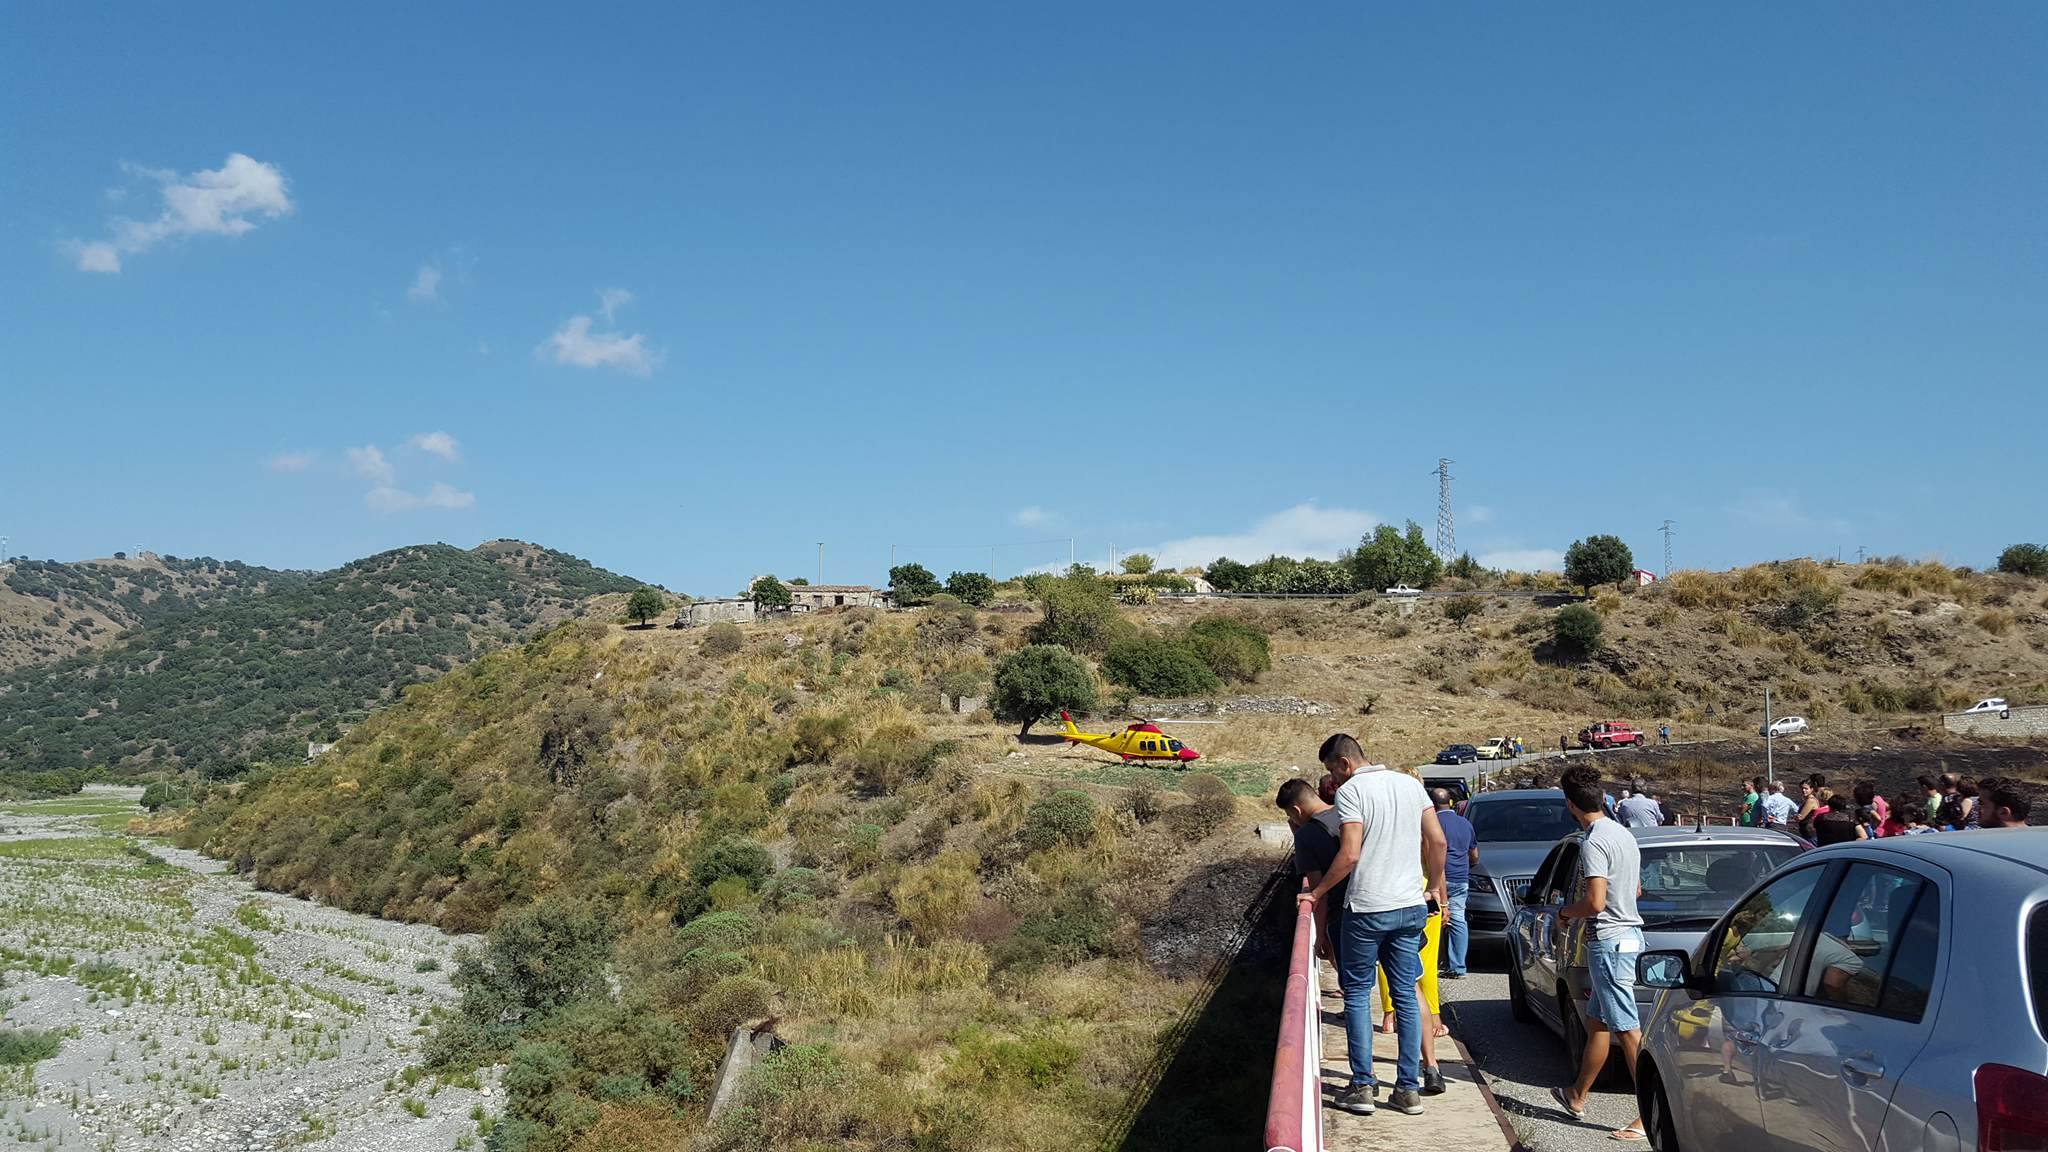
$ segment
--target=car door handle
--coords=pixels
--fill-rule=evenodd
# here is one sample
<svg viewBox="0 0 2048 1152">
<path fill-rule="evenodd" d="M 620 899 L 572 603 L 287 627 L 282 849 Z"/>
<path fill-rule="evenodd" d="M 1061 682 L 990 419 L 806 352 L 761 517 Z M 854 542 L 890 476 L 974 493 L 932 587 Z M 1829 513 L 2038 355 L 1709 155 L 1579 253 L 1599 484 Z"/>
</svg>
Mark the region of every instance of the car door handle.
<svg viewBox="0 0 2048 1152">
<path fill-rule="evenodd" d="M 1747 1048 L 1755 1046 L 1760 1041 L 1760 1034 L 1756 1032 L 1737 1028 L 1727 1028 L 1724 1035 L 1738 1047 Z"/>
<path fill-rule="evenodd" d="M 1867 1056 L 1852 1056 L 1843 1059 L 1839 1064 L 1844 1077 L 1852 1083 L 1859 1085 L 1872 1080 L 1881 1080 L 1884 1076 L 1884 1065 Z"/>
</svg>

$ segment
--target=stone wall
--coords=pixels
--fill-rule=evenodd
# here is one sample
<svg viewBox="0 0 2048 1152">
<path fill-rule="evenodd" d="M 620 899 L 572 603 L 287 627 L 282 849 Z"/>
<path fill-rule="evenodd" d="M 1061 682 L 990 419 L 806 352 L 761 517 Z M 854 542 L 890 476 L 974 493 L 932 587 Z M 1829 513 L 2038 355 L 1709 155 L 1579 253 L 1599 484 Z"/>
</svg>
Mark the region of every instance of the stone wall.
<svg viewBox="0 0 2048 1152">
<path fill-rule="evenodd" d="M 1976 736 L 2024 738 L 2048 737 L 2048 706 L 2013 707 L 2005 713 L 1950 714 L 1943 716 L 1944 727 L 1948 732 Z"/>
</svg>

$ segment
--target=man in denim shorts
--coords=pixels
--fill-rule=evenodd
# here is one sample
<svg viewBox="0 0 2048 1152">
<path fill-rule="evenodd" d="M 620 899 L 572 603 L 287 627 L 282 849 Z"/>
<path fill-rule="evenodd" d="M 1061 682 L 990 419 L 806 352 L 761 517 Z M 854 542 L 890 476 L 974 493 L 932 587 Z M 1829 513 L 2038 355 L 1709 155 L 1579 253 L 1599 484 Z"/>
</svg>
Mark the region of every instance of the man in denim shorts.
<svg viewBox="0 0 2048 1152">
<path fill-rule="evenodd" d="M 1637 961 L 1645 946 L 1637 903 L 1640 887 L 1640 851 L 1632 831 L 1605 815 L 1602 789 L 1596 770 L 1579 765 L 1564 772 L 1560 781 L 1570 812 L 1585 831 L 1579 855 L 1585 886 L 1583 898 L 1559 911 L 1558 920 L 1587 919 L 1586 947 L 1590 993 L 1586 1006 L 1587 1042 L 1577 1080 L 1571 1087 L 1553 1089 L 1553 1097 L 1575 1119 L 1582 1119 L 1590 1090 L 1608 1060 L 1611 1038 L 1618 1036 L 1631 1079 L 1635 1071 L 1641 1036 L 1634 991 Z M 1645 1138 L 1639 1119 L 1611 1135 L 1618 1139 L 1637 1140 Z"/>
</svg>

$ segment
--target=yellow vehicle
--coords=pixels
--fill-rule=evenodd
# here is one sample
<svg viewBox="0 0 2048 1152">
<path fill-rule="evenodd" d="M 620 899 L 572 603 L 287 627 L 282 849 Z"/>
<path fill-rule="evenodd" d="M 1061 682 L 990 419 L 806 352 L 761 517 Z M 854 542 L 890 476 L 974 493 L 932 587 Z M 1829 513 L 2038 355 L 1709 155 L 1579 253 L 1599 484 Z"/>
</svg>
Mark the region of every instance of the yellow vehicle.
<svg viewBox="0 0 2048 1152">
<path fill-rule="evenodd" d="M 1514 758 L 1513 744 L 1510 738 L 1498 737 L 1486 741 L 1477 747 L 1478 758 L 1482 760 L 1505 760 Z"/>
<path fill-rule="evenodd" d="M 1071 744 L 1085 744 L 1119 756 L 1126 763 L 1135 760 L 1162 760 L 1190 762 L 1200 758 L 1200 754 L 1162 731 L 1156 724 L 1145 722 L 1129 724 L 1123 731 L 1111 733 L 1091 733 L 1079 729 L 1067 712 L 1061 711 L 1061 734 Z"/>
</svg>

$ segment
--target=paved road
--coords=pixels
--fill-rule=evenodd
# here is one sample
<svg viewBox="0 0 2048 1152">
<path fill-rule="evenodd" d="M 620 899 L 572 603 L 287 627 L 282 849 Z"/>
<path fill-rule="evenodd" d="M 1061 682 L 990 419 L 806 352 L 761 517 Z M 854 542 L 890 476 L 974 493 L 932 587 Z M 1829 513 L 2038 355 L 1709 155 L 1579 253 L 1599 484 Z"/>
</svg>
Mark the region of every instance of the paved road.
<svg viewBox="0 0 2048 1152">
<path fill-rule="evenodd" d="M 1572 1080 L 1562 1040 L 1540 1023 L 1521 1024 L 1512 1019 L 1507 1002 L 1507 981 L 1500 958 L 1476 949 L 1471 972 L 1462 980 L 1441 982 L 1446 1014 L 1454 1031 L 1488 1081 L 1521 1141 L 1534 1152 L 1586 1151 L 1621 1147 L 1607 1135 L 1636 1116 L 1632 1089 L 1617 1084 L 1595 1090 L 1585 1122 L 1574 1121 L 1550 1098 L 1550 1088 Z M 1639 1140 L 1632 1146 L 1646 1148 Z"/>
</svg>

